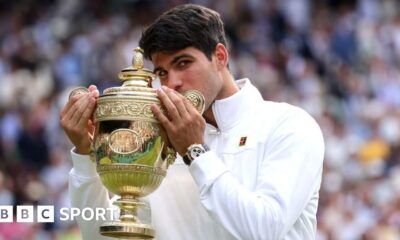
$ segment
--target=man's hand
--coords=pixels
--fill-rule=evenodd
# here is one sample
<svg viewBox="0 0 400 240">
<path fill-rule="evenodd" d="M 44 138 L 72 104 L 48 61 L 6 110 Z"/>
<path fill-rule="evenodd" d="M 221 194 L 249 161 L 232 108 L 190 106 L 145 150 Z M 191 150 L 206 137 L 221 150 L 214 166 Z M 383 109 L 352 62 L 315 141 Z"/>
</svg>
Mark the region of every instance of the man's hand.
<svg viewBox="0 0 400 240">
<path fill-rule="evenodd" d="M 75 147 L 76 153 L 81 154 L 89 154 L 91 141 L 94 131 L 94 126 L 92 121 L 92 117 L 96 104 L 96 100 L 99 96 L 99 92 L 96 86 L 92 85 L 88 88 L 89 92 L 71 96 L 68 102 L 60 114 L 60 123 L 66 134 Z"/>
<path fill-rule="evenodd" d="M 173 147 L 181 156 L 185 155 L 188 147 L 193 144 L 203 144 L 205 127 L 205 120 L 197 110 L 190 103 L 185 97 L 173 90 L 163 86 L 162 89 L 157 89 L 157 94 L 162 103 L 165 107 L 168 115 L 164 115 L 160 110 L 157 105 L 153 105 L 152 108 L 153 113 L 165 129 L 169 139 Z"/>
</svg>

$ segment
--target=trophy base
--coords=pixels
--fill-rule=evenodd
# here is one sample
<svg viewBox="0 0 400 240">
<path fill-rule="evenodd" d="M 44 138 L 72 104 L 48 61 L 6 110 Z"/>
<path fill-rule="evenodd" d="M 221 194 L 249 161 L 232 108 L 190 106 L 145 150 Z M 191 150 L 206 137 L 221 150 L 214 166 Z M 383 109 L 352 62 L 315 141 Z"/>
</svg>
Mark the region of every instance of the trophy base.
<svg viewBox="0 0 400 240">
<path fill-rule="evenodd" d="M 135 239 L 153 239 L 155 236 L 155 230 L 150 226 L 146 224 L 137 223 L 133 222 L 127 222 L 118 221 L 114 222 L 108 222 L 103 224 L 100 228 L 100 233 L 104 236 L 116 238 Z"/>
</svg>

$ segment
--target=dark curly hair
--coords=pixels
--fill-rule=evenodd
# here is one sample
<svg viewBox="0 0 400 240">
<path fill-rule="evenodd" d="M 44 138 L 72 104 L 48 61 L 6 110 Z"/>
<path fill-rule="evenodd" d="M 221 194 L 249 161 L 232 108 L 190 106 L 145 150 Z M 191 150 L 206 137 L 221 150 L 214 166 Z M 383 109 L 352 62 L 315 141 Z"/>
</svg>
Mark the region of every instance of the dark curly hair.
<svg viewBox="0 0 400 240">
<path fill-rule="evenodd" d="M 224 28 L 224 25 L 219 14 L 215 11 L 199 5 L 189 4 L 183 4 L 185 5 L 180 5 L 164 13 L 143 32 L 140 40 L 139 45 L 144 51 L 144 55 L 146 58 L 151 60 L 151 55 L 160 52 L 174 52 L 189 47 L 193 47 L 203 52 L 210 61 L 217 44 L 221 43 L 226 46 L 226 40 Z"/>
</svg>

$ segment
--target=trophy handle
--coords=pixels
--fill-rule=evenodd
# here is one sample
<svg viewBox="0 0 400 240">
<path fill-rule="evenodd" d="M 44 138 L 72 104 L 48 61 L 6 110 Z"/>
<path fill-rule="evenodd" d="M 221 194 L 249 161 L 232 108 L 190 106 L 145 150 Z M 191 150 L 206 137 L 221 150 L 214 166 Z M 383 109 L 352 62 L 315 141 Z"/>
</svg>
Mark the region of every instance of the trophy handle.
<svg viewBox="0 0 400 240">
<path fill-rule="evenodd" d="M 94 143 L 93 138 L 91 140 L 91 145 L 89 155 L 90 160 L 94 163 L 96 163 L 96 157 L 94 149 L 94 145 L 93 147 Z"/>
<path fill-rule="evenodd" d="M 169 166 L 173 164 L 175 162 L 176 156 L 176 151 L 174 150 L 175 149 L 169 146 L 167 146 L 165 147 L 166 151 L 166 156 L 165 161 L 167 161 L 167 165 Z"/>
<path fill-rule="evenodd" d="M 189 90 L 183 93 L 183 94 L 187 100 L 191 103 L 191 105 L 195 107 L 201 115 L 204 113 L 205 107 L 205 99 L 203 95 L 199 91 L 195 90 Z"/>
<path fill-rule="evenodd" d="M 162 127 L 160 130 L 160 134 L 162 138 L 163 140 L 164 138 L 164 146 L 162 152 L 162 158 L 164 162 L 165 160 L 167 164 L 167 168 L 175 162 L 176 156 L 176 152 L 175 150 L 170 143 L 169 139 L 164 129 Z"/>
</svg>

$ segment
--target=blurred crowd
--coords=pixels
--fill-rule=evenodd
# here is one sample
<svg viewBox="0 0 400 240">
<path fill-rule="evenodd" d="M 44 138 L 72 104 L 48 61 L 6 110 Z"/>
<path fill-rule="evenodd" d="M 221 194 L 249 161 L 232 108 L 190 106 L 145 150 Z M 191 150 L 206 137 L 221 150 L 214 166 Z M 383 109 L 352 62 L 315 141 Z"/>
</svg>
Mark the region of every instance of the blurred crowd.
<svg viewBox="0 0 400 240">
<path fill-rule="evenodd" d="M 236 78 L 247 77 L 260 89 L 265 99 L 292 103 L 305 109 L 317 119 L 324 133 L 326 152 L 318 215 L 318 240 L 400 239 L 400 11 L 400 4 L 395 0 L 229 0 L 195 0 L 191 1 L 173 0 L 121 0 L 117 1 L 85 0 L 26 0 L 14 1 L 0 0 L 0 205 L 55 205 L 56 209 L 69 206 L 68 191 L 68 173 L 71 167 L 69 156 L 71 145 L 59 127 L 59 113 L 66 102 L 71 88 L 96 84 L 100 90 L 120 84 L 116 74 L 131 63 L 132 50 L 137 46 L 142 29 L 163 11 L 178 4 L 189 2 L 201 4 L 217 10 L 224 20 L 229 42 L 231 71 Z M 0 239 L 80 239 L 79 230 L 73 221 L 49 223 L 0 223 Z"/>
</svg>

